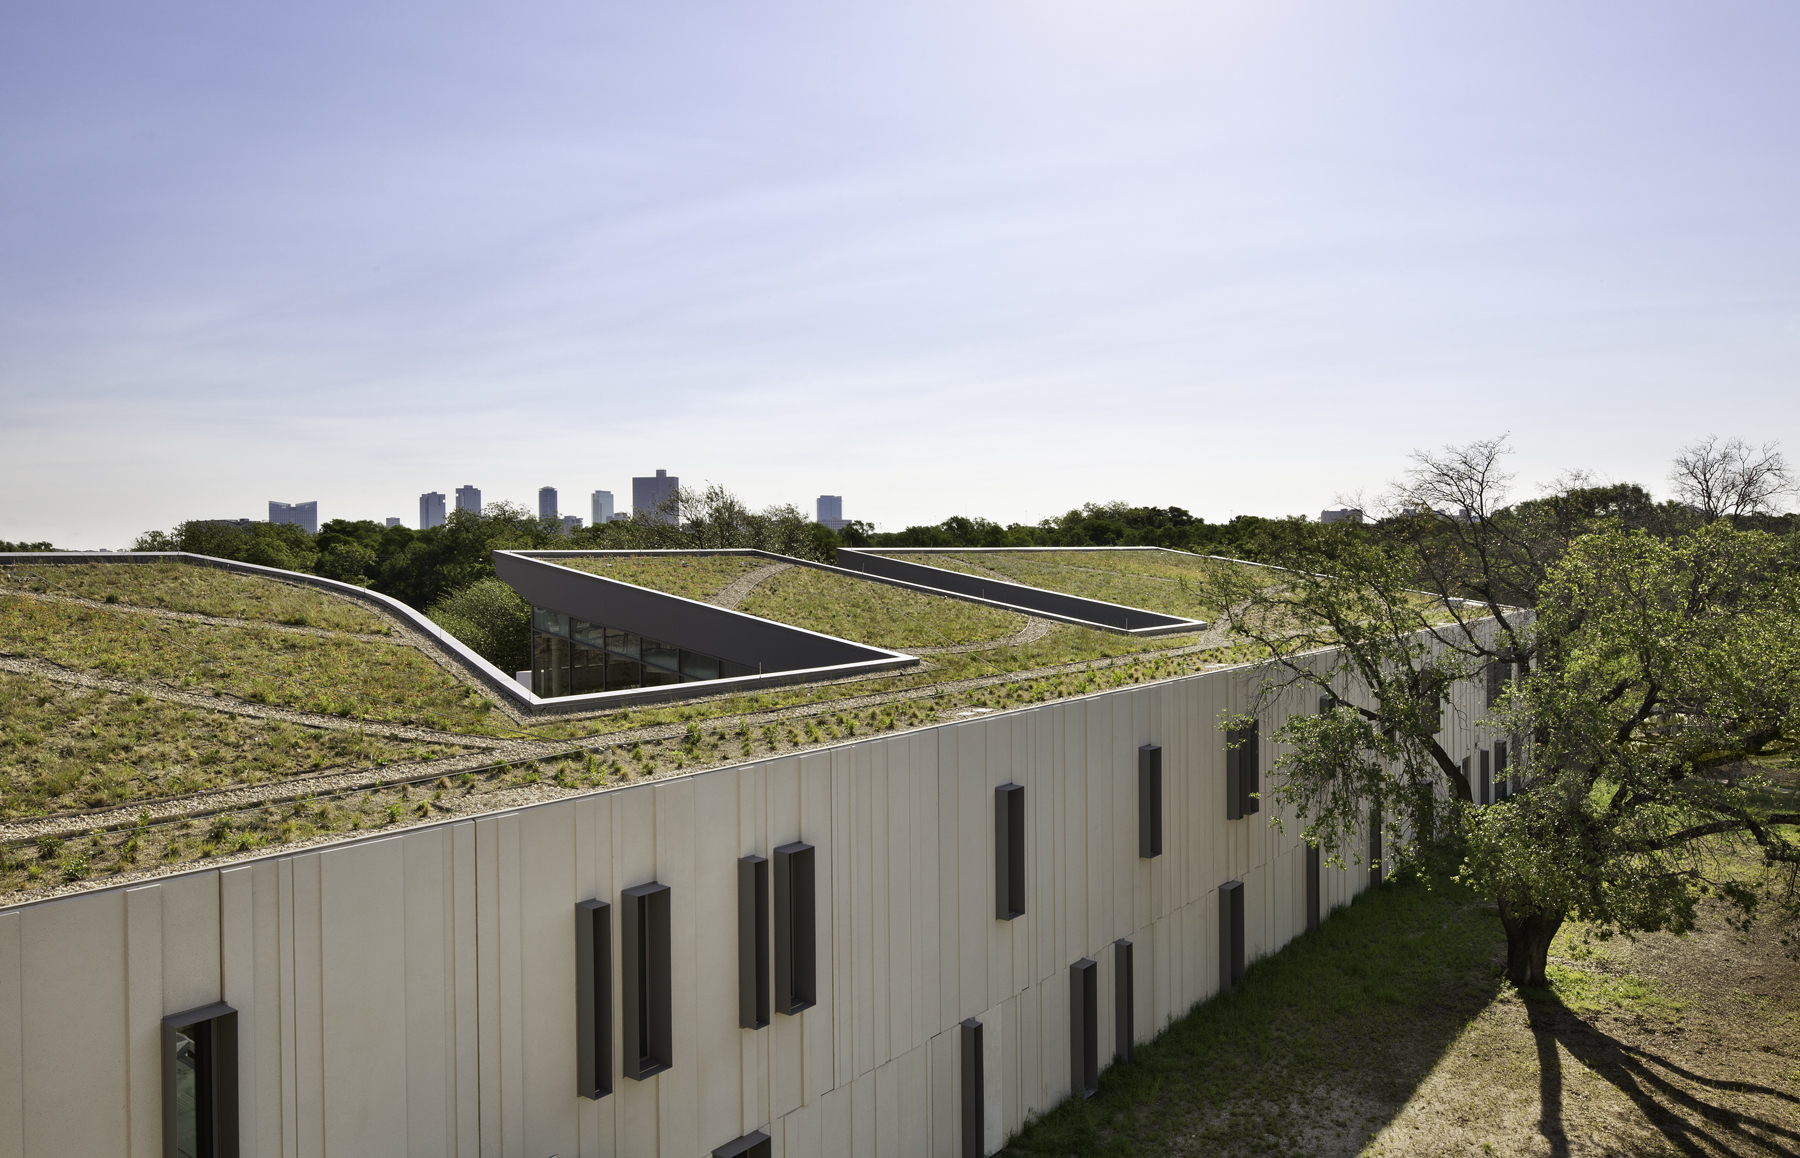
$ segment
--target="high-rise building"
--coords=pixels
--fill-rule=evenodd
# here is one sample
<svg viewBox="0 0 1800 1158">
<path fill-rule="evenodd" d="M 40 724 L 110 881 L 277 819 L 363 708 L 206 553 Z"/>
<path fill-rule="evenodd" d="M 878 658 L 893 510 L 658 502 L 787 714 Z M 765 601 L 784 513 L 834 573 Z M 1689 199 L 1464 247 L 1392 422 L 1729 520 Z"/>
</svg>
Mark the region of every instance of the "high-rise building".
<svg viewBox="0 0 1800 1158">
<path fill-rule="evenodd" d="M 438 526 L 444 525 L 446 519 L 445 496 L 437 491 L 421 494 L 419 502 L 419 528 L 423 530 Z"/>
<path fill-rule="evenodd" d="M 1332 523 L 1343 521 L 1358 524 L 1363 522 L 1364 514 L 1362 510 L 1353 508 L 1322 510 L 1320 518 L 1321 523 Z"/>
<path fill-rule="evenodd" d="M 659 469 L 652 477 L 633 477 L 633 513 L 648 518 L 654 518 L 665 523 L 674 524 L 679 523 L 679 478 Z"/>
<path fill-rule="evenodd" d="M 555 487 L 546 486 L 539 489 L 538 496 L 539 518 L 555 519 L 559 517 L 558 508 L 558 493 Z"/>
<path fill-rule="evenodd" d="M 385 522 L 386 528 L 393 528 L 401 525 L 402 520 L 397 517 L 386 517 Z"/>
<path fill-rule="evenodd" d="M 591 493 L 591 525 L 600 526 L 613 520 L 614 512 L 614 497 L 611 491 L 597 490 Z"/>
<path fill-rule="evenodd" d="M 568 535 L 573 531 L 582 527 L 583 523 L 583 519 L 579 516 L 569 515 L 562 516 L 563 534 Z"/>
<path fill-rule="evenodd" d="M 481 491 L 472 484 L 456 488 L 455 495 L 455 509 L 472 513 L 479 514 L 481 510 Z"/>
<path fill-rule="evenodd" d="M 816 502 L 816 521 L 835 531 L 841 530 L 848 523 L 842 516 L 842 497 L 833 495 L 820 495 Z"/>
<path fill-rule="evenodd" d="M 292 504 L 270 501 L 268 505 L 270 523 L 291 524 L 300 526 L 310 534 L 318 534 L 317 501 L 296 504 Z"/>
</svg>

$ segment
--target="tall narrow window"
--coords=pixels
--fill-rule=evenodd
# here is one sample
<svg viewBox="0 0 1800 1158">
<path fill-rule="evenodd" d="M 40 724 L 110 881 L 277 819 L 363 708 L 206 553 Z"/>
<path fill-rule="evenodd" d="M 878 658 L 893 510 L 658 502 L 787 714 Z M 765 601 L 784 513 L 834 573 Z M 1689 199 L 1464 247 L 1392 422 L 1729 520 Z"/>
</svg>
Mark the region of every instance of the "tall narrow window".
<svg viewBox="0 0 1800 1158">
<path fill-rule="evenodd" d="M 1493 793 L 1491 762 L 1491 754 L 1487 749 L 1478 751 L 1479 775 L 1480 781 L 1478 803 L 1485 805 L 1493 803 L 1494 798 Z"/>
<path fill-rule="evenodd" d="M 1512 676 L 1512 664 L 1496 660 L 1489 663 L 1486 668 L 1486 707 L 1492 709 L 1501 698 Z"/>
<path fill-rule="evenodd" d="M 1421 674 L 1420 726 L 1425 735 L 1435 735 L 1442 730 L 1443 704 L 1442 694 L 1444 689 L 1443 682 L 1436 672 L 1428 670 Z"/>
<path fill-rule="evenodd" d="M 672 1066 L 671 917 L 669 887 L 653 882 L 623 890 L 621 898 L 623 981 L 623 1018 L 624 1068 L 626 1077 L 641 1081 Z"/>
<path fill-rule="evenodd" d="M 1016 784 L 1006 784 L 995 789 L 995 863 L 996 919 L 1011 920 L 1025 914 L 1025 830 L 1024 787 Z"/>
<path fill-rule="evenodd" d="M 750 1134 L 732 1141 L 712 1150 L 712 1158 L 772 1158 L 772 1138 L 764 1131 L 755 1131 Z"/>
<path fill-rule="evenodd" d="M 161 1030 L 162 1066 L 163 1150 L 165 1158 L 237 1158 L 239 1150 L 237 1035 L 237 1012 L 229 1005 L 218 1003 L 163 1018 Z"/>
<path fill-rule="evenodd" d="M 1135 979 L 1132 941 L 1121 939 L 1114 942 L 1115 956 L 1115 1057 L 1117 1061 L 1130 1062 L 1134 1057 L 1135 1017 Z"/>
<path fill-rule="evenodd" d="M 1315 931 L 1319 928 L 1321 920 L 1322 892 L 1322 857 L 1321 850 L 1316 844 L 1306 844 L 1306 910 L 1308 931 Z"/>
<path fill-rule="evenodd" d="M 775 939 L 775 1009 L 785 1015 L 796 1015 L 817 1001 L 816 899 L 814 847 L 801 841 L 778 846 L 774 851 Z"/>
<path fill-rule="evenodd" d="M 1496 741 L 1493 747 L 1494 763 L 1494 777 L 1501 798 L 1511 797 L 1513 790 L 1513 785 L 1508 772 L 1509 764 L 1509 749 L 1506 741 Z"/>
<path fill-rule="evenodd" d="M 966 1156 L 984 1156 L 984 1089 L 982 1026 L 979 1020 L 970 1019 L 960 1022 L 961 1102 L 962 1153 Z"/>
<path fill-rule="evenodd" d="M 1139 858 L 1153 858 L 1162 855 L 1162 752 L 1160 746 L 1146 743 L 1138 749 L 1139 809 Z"/>
<path fill-rule="evenodd" d="M 1219 983 L 1221 992 L 1231 989 L 1242 978 L 1245 967 L 1245 920 L 1244 887 L 1242 881 L 1230 881 L 1220 887 L 1218 902 L 1219 928 Z"/>
<path fill-rule="evenodd" d="M 1098 1090 L 1097 1009 L 1097 962 L 1084 957 L 1070 966 L 1070 1045 L 1071 1091 L 1091 1098 Z"/>
<path fill-rule="evenodd" d="M 595 899 L 576 904 L 576 952 L 578 1056 L 577 1075 L 579 1096 L 597 1100 L 614 1092 L 611 1058 L 612 1024 L 611 977 L 611 907 L 607 902 Z"/>
<path fill-rule="evenodd" d="M 769 861 L 761 856 L 749 855 L 738 861 L 739 892 L 738 923 L 740 1021 L 741 1028 L 760 1029 L 770 1023 L 770 996 Z"/>
<path fill-rule="evenodd" d="M 1237 819 L 1259 812 L 1260 763 L 1259 722 L 1253 719 L 1244 727 L 1227 729 L 1227 819 Z"/>
<path fill-rule="evenodd" d="M 1371 884 L 1380 884 L 1383 878 L 1383 820 L 1381 808 L 1377 806 L 1371 810 L 1369 829 L 1369 848 L 1368 855 Z"/>
</svg>

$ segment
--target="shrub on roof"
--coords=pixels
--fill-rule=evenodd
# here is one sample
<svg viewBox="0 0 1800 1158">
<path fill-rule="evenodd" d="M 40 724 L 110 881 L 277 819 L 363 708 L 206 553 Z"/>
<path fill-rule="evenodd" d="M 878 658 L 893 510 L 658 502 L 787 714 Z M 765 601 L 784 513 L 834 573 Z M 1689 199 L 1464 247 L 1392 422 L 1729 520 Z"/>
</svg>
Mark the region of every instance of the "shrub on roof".
<svg viewBox="0 0 1800 1158">
<path fill-rule="evenodd" d="M 434 603 L 427 613 L 432 620 L 478 654 L 506 672 L 518 671 L 530 666 L 530 611 L 528 605 L 506 584 L 497 578 L 485 578 L 463 587 Z"/>
</svg>

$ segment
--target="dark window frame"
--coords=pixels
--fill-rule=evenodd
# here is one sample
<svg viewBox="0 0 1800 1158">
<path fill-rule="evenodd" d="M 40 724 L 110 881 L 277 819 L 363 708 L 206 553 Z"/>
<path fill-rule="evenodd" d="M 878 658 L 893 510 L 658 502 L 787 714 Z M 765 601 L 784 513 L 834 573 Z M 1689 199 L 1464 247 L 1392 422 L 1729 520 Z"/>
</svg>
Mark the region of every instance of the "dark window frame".
<svg viewBox="0 0 1800 1158">
<path fill-rule="evenodd" d="M 595 1101 L 614 1092 L 612 1056 L 612 947 L 611 905 L 604 900 L 592 899 L 576 904 L 577 1056 L 578 1095 Z"/>
<path fill-rule="evenodd" d="M 625 1076 L 639 1082 L 673 1067 L 672 1038 L 671 889 L 654 881 L 621 891 L 623 1067 Z"/>
<path fill-rule="evenodd" d="M 1138 748 L 1139 828 L 1139 859 L 1151 859 L 1163 855 L 1163 797 L 1162 748 L 1155 744 L 1144 744 Z"/>
<path fill-rule="evenodd" d="M 1133 943 L 1125 938 L 1114 941 L 1115 971 L 1115 1061 L 1130 1063 L 1135 1058 L 1135 979 Z"/>
<path fill-rule="evenodd" d="M 1218 892 L 1219 940 L 1219 991 L 1224 992 L 1233 988 L 1242 978 L 1245 968 L 1245 895 L 1243 882 L 1235 880 L 1221 885 Z"/>
<path fill-rule="evenodd" d="M 758 855 L 747 855 L 738 860 L 739 1027 L 754 1030 L 766 1027 L 771 1021 L 770 1002 L 770 861 Z"/>
<path fill-rule="evenodd" d="M 1098 1091 L 1099 1067 L 1097 1041 L 1098 1012 L 1097 1007 L 1097 989 L 1098 966 L 1094 960 L 1084 957 L 1072 964 L 1069 970 L 1070 1000 L 1070 1057 L 1071 1091 L 1091 1099 Z"/>
<path fill-rule="evenodd" d="M 961 1098 L 961 1115 L 962 1153 L 968 1156 L 984 1155 L 984 1134 L 985 1120 L 984 1103 L 985 1091 L 982 1022 L 972 1018 L 960 1022 Z"/>
<path fill-rule="evenodd" d="M 997 920 L 1010 921 L 1024 915 L 1026 910 L 1025 811 L 1025 788 L 1015 783 L 1009 783 L 995 788 L 995 914 Z"/>
<path fill-rule="evenodd" d="M 1246 725 L 1227 729 L 1227 819 L 1235 821 L 1260 812 L 1260 722 L 1252 717 Z"/>
<path fill-rule="evenodd" d="M 198 1031 L 185 1035 L 195 1043 L 196 1158 L 238 1158 L 240 1151 L 240 1084 L 238 1059 L 237 1009 L 220 1001 L 165 1017 L 161 1020 L 163 1153 L 166 1158 L 178 1158 L 178 1046 L 184 1030 Z"/>
<path fill-rule="evenodd" d="M 793 1017 L 817 1003 L 817 898 L 816 849 L 810 844 L 796 840 L 774 849 L 774 892 L 775 1011 Z"/>
</svg>

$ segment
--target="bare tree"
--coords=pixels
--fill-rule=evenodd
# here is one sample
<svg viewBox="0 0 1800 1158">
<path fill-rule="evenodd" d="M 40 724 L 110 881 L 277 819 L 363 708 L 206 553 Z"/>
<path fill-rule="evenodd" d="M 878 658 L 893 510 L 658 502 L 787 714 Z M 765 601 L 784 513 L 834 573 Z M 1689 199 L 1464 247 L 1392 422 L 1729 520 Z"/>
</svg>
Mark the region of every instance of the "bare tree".
<svg viewBox="0 0 1800 1158">
<path fill-rule="evenodd" d="M 1735 436 L 1724 440 L 1711 434 L 1685 449 L 1675 458 L 1670 474 L 1676 497 L 1710 522 L 1775 512 L 1776 499 L 1795 490 L 1795 477 L 1774 440 L 1758 448 Z"/>
</svg>

